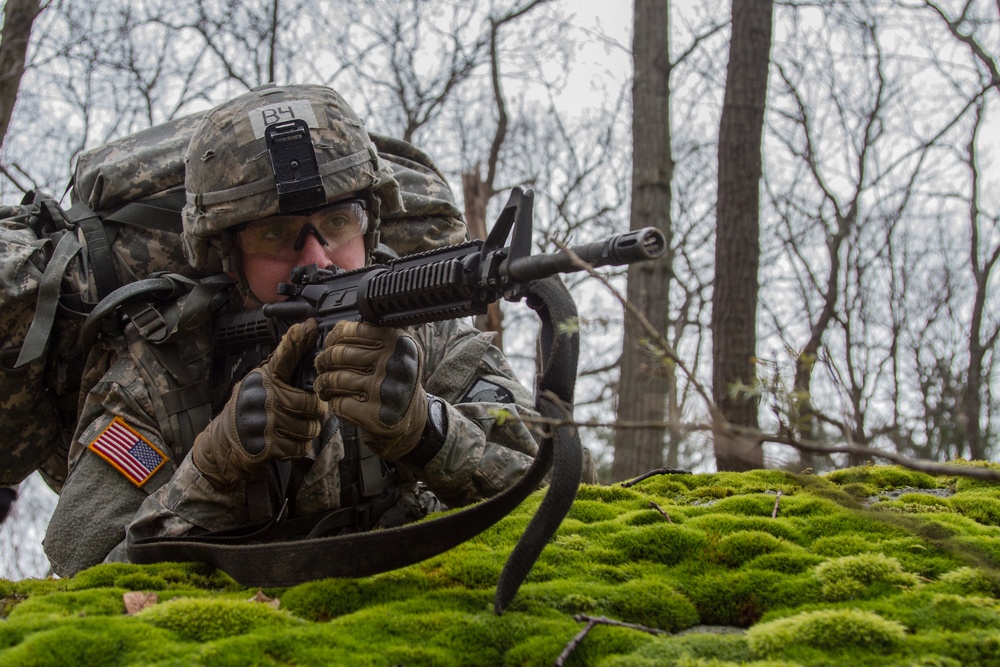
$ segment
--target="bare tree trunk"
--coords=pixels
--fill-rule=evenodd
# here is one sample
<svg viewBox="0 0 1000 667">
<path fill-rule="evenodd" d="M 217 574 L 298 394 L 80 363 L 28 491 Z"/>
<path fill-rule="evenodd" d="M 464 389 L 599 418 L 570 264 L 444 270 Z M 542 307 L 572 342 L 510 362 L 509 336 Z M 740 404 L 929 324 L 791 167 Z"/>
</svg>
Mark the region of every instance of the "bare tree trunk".
<svg viewBox="0 0 1000 667">
<path fill-rule="evenodd" d="M 0 148 L 9 127 L 21 80 L 25 69 L 26 57 L 33 22 L 40 12 L 40 4 L 38 0 L 7 0 L 3 10 L 4 16 L 4 23 L 0 40 Z"/>
<path fill-rule="evenodd" d="M 716 267 L 712 320 L 713 342 L 713 398 L 728 423 L 753 428 L 758 427 L 757 398 L 730 394 L 732 384 L 752 384 L 756 376 L 756 318 L 758 297 L 760 181 L 762 174 L 761 146 L 772 30 L 772 0 L 732 0 L 732 35 L 719 137 L 718 199 L 717 206 Z M 759 445 L 730 438 L 724 431 L 717 431 L 715 442 L 716 465 L 719 470 L 744 470 L 763 466 L 763 453 Z"/>
<path fill-rule="evenodd" d="M 671 246 L 671 184 L 674 166 L 671 149 L 670 109 L 669 0 L 634 0 L 633 160 L 631 230 L 656 225 L 667 237 L 667 248 Z M 645 334 L 630 315 L 626 314 L 624 342 L 620 366 L 620 380 L 617 419 L 621 421 L 662 424 L 665 420 L 666 404 L 676 380 L 671 367 L 646 353 L 639 341 Z M 669 319 L 668 299 L 671 277 L 669 252 L 664 259 L 631 265 L 628 270 L 627 299 L 645 314 L 658 332 L 666 333 Z M 649 426 L 637 429 L 617 429 L 614 440 L 615 454 L 611 478 L 618 480 L 634 477 L 662 465 L 666 428 Z"/>
<path fill-rule="evenodd" d="M 995 346 L 996 329 L 986 334 L 987 344 L 983 343 L 990 279 L 1000 257 L 1000 246 L 988 247 L 988 240 L 980 231 L 982 213 L 979 203 L 980 175 L 978 165 L 977 137 L 983 121 L 981 105 L 976 107 L 976 121 L 973 133 L 967 148 L 971 182 L 969 219 L 971 235 L 970 258 L 975 287 L 968 340 L 969 367 L 961 398 L 961 424 L 964 430 L 971 460 L 988 460 L 983 434 L 982 413 L 984 390 L 984 364 L 986 356 Z"/>
<path fill-rule="evenodd" d="M 487 235 L 486 220 L 486 212 L 488 203 L 493 193 L 490 185 L 482 179 L 480 166 L 478 163 L 461 175 L 465 210 L 465 218 L 468 225 L 471 237 L 475 239 L 485 239 Z M 486 314 L 475 316 L 475 326 L 482 331 L 493 331 L 498 333 L 492 344 L 503 350 L 503 314 L 498 302 L 489 304 Z"/>
</svg>

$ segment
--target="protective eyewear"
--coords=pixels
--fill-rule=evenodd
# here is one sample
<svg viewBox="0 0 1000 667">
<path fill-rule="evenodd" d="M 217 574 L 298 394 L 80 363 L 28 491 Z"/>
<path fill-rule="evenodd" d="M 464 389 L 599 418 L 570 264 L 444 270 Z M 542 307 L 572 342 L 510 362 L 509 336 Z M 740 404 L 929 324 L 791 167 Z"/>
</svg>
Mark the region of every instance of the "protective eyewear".
<svg viewBox="0 0 1000 667">
<path fill-rule="evenodd" d="M 294 260 L 305 244 L 309 233 L 315 234 L 318 240 L 328 251 L 332 251 L 356 239 L 367 231 L 368 219 L 365 202 L 361 200 L 351 200 L 324 207 L 308 215 L 281 215 L 269 217 L 247 223 L 237 234 L 237 241 L 241 249 L 248 254 L 260 255 L 282 260 Z"/>
</svg>

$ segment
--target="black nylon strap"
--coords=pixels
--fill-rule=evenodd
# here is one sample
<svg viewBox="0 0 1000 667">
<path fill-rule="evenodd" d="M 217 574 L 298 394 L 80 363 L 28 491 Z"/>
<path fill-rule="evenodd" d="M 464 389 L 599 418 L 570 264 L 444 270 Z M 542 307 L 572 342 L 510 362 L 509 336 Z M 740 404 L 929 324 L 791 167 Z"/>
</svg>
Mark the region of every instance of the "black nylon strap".
<svg viewBox="0 0 1000 667">
<path fill-rule="evenodd" d="M 123 303 L 137 296 L 144 295 L 166 295 L 172 293 L 174 289 L 174 283 L 165 277 L 142 279 L 121 287 L 101 300 L 88 316 L 82 326 L 80 336 L 84 352 L 96 341 L 102 324 L 108 316 L 113 314 Z"/>
<path fill-rule="evenodd" d="M 118 287 L 118 279 L 114 270 L 114 258 L 111 250 L 111 246 L 102 221 L 93 211 L 82 202 L 76 202 L 66 213 L 68 220 L 79 226 L 83 233 L 86 241 L 86 248 L 89 259 L 89 269 L 97 287 L 99 299 L 103 299 Z"/>
<path fill-rule="evenodd" d="M 98 214 L 105 220 L 140 228 L 145 229 L 150 229 L 177 234 L 182 233 L 182 224 L 181 211 L 185 203 L 185 194 L 182 190 L 165 195 L 129 203 L 114 211 L 102 212 Z"/>
<path fill-rule="evenodd" d="M 70 262 L 82 248 L 72 232 L 64 232 L 59 240 L 42 277 L 39 287 L 35 313 L 23 342 L 14 368 L 21 368 L 41 358 L 46 352 L 57 312 L 63 276 Z"/>
<path fill-rule="evenodd" d="M 559 426 L 551 439 L 546 438 L 554 457 L 549 489 L 508 559 L 500 576 L 494 598 L 494 610 L 499 615 L 513 598 L 545 546 L 555 533 L 573 503 L 582 478 L 583 452 L 577 429 L 571 426 Z M 575 303 L 561 280 L 556 276 L 530 284 L 526 304 L 538 313 L 541 323 L 542 374 L 539 380 L 536 407 L 542 417 L 559 420 L 571 419 L 579 351 L 579 333 L 561 333 L 558 326 L 577 317 Z"/>
<path fill-rule="evenodd" d="M 450 549 L 482 532 L 515 509 L 543 480 L 552 462 L 551 447 L 543 445 L 535 461 L 521 480 L 501 494 L 465 510 L 428 521 L 370 532 L 340 536 L 256 544 L 234 543 L 233 538 L 205 536 L 173 538 L 155 537 L 136 541 L 128 547 L 129 559 L 136 563 L 151 563 L 165 561 L 187 561 L 204 562 L 223 570 L 244 586 L 290 586 L 324 577 L 363 577 L 411 565 Z"/>
</svg>

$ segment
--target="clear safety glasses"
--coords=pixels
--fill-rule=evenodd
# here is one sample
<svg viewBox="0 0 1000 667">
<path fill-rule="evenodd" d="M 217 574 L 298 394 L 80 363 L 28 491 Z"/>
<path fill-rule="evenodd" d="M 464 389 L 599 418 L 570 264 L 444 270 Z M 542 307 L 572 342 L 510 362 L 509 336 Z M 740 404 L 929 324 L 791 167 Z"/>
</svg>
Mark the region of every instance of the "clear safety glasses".
<svg viewBox="0 0 1000 667">
<path fill-rule="evenodd" d="M 368 218 L 365 201 L 351 200 L 324 207 L 307 216 L 283 215 L 269 217 L 247 223 L 237 234 L 236 238 L 241 249 L 248 254 L 260 255 L 281 260 L 294 260 L 305 244 L 309 234 L 313 233 L 328 252 L 335 250 L 367 232 Z"/>
</svg>

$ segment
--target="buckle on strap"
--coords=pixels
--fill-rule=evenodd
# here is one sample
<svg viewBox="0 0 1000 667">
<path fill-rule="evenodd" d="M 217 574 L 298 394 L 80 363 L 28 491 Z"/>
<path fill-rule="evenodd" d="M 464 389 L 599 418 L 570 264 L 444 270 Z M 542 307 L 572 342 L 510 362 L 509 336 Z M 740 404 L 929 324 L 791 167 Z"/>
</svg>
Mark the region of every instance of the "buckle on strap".
<svg viewBox="0 0 1000 667">
<path fill-rule="evenodd" d="M 148 304 L 143 304 L 141 307 L 129 308 L 126 317 L 136 328 L 139 334 L 144 338 L 152 342 L 159 342 L 166 338 L 167 330 L 167 324 L 161 313 L 155 308 Z"/>
</svg>

